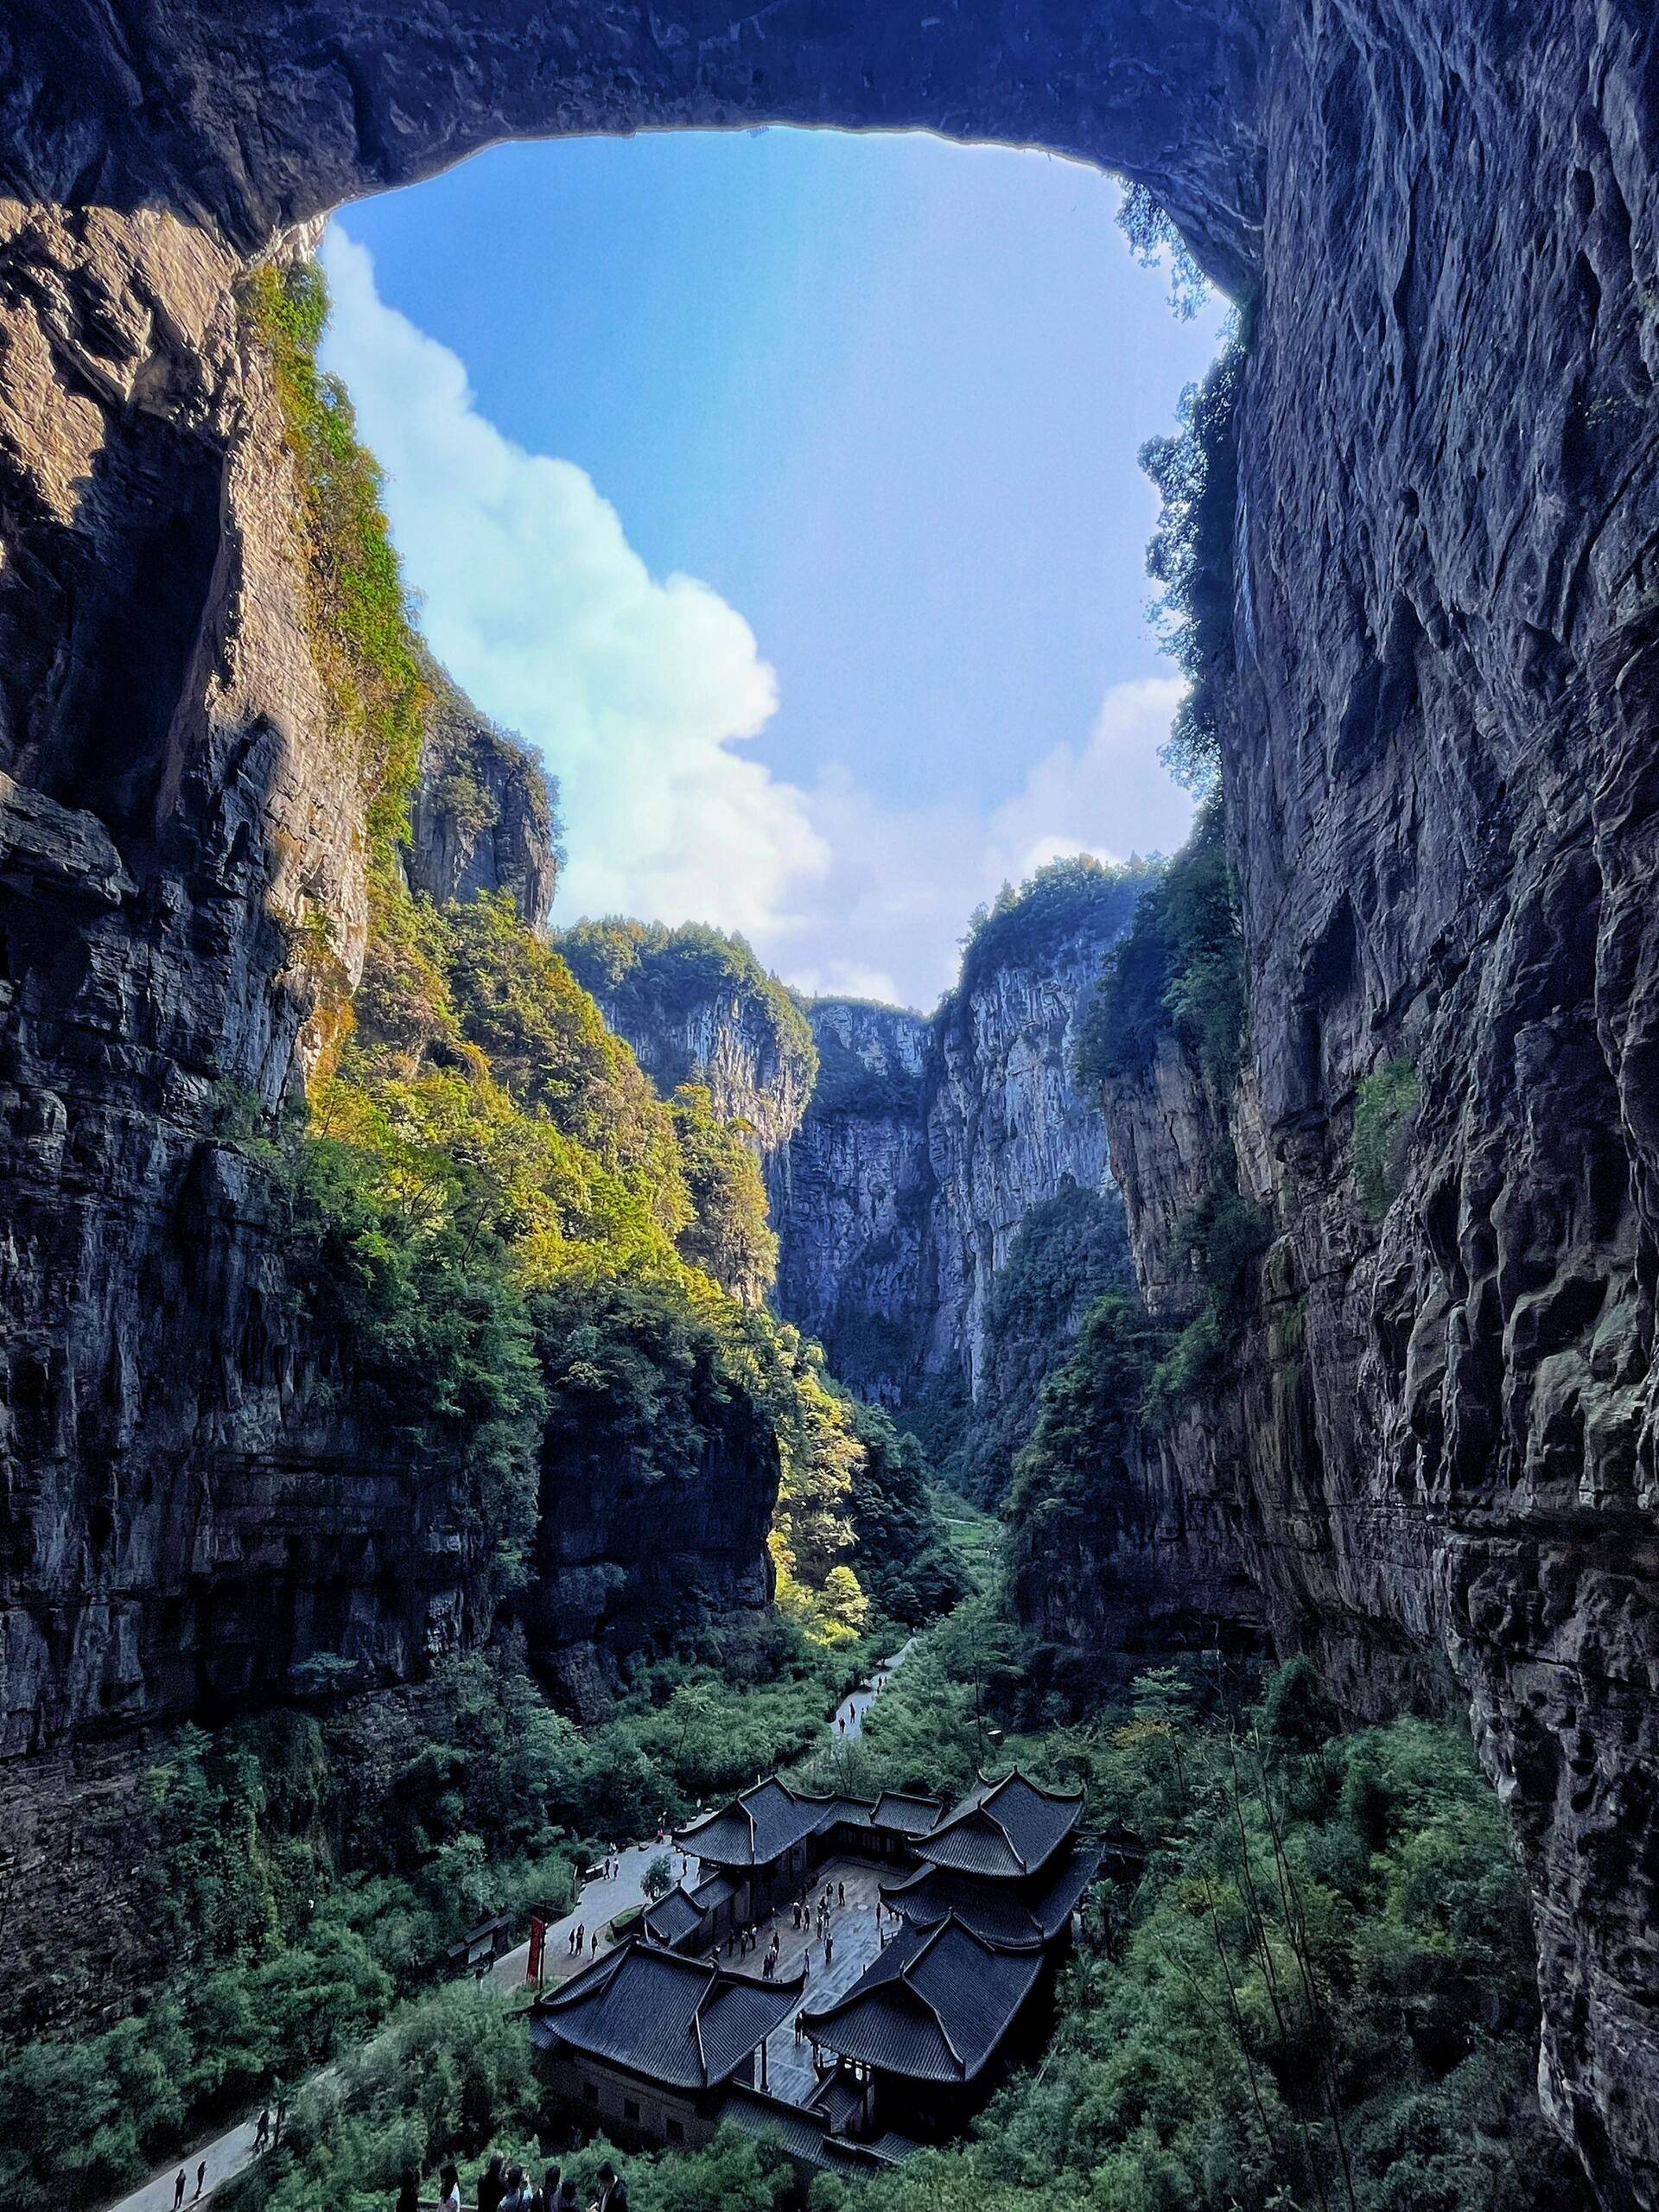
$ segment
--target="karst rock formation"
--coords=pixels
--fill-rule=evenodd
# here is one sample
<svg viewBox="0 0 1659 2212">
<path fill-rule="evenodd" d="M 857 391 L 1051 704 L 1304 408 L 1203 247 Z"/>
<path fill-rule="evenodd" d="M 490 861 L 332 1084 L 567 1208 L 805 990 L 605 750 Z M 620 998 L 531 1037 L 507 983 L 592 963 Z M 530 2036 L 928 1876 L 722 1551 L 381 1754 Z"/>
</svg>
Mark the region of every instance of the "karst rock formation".
<svg viewBox="0 0 1659 2212">
<path fill-rule="evenodd" d="M 1169 1440 L 1153 1520 L 1161 1573 L 1216 1591 L 1246 1582 L 1272 1636 L 1318 1649 L 1353 1711 L 1459 1696 L 1516 1821 L 1535 1897 L 1545 2014 L 1544 2095 L 1609 2202 L 1659 2205 L 1659 1629 L 1652 1360 L 1659 1179 L 1659 29 L 1649 0 L 786 0 L 742 15 L 678 0 L 434 0 L 395 12 L 353 0 L 13 1 L 0 23 L 0 1096 L 3 1114 L 0 1748 L 35 1757 L 264 1680 L 266 1649 L 371 1646 L 393 1670 L 468 1628 L 466 1552 L 412 1475 L 321 1409 L 326 1350 L 297 1341 L 254 1185 L 210 1135 L 216 1090 L 289 1091 L 327 1025 L 293 948 L 317 912 L 349 981 L 365 931 L 362 847 L 306 639 L 283 518 L 290 493 L 270 390 L 238 321 L 238 280 L 334 207 L 508 137 L 798 121 L 1032 143 L 1116 168 L 1150 188 L 1249 318 L 1238 429 L 1223 784 L 1249 956 L 1250 1063 L 1236 1096 L 1208 1101 L 1173 1046 L 1141 1091 L 1113 1101 L 1114 1154 L 1151 1289 L 1175 1196 L 1222 1121 L 1274 1229 L 1263 1313 L 1237 1389 Z M 1405 1182 L 1379 1222 L 1358 1202 L 1351 1149 L 1357 1084 L 1406 1058 L 1421 1096 Z"/>
</svg>

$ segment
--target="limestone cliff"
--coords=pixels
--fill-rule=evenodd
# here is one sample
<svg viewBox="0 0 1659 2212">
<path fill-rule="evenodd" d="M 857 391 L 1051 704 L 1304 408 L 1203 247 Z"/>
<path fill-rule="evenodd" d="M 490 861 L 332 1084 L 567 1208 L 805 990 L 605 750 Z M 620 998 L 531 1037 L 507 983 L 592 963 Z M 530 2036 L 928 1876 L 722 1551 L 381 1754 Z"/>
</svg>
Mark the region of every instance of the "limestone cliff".
<svg viewBox="0 0 1659 2212">
<path fill-rule="evenodd" d="M 627 1042 L 663 1096 L 688 1082 L 706 1087 L 717 1116 L 743 1126 L 763 1164 L 771 1164 L 788 1144 L 805 1109 L 817 1067 L 811 1032 L 789 992 L 762 967 L 745 941 L 697 925 L 674 929 L 620 920 L 582 923 L 561 933 L 556 941 L 580 982 L 595 997 L 613 1029 Z"/>
<path fill-rule="evenodd" d="M 544 928 L 554 896 L 560 856 L 556 789 L 531 754 L 477 711 L 435 664 L 429 664 L 428 679 L 431 695 L 419 779 L 410 806 L 410 845 L 404 865 L 411 889 L 437 903 L 482 895 L 510 897 L 520 918 L 533 929 Z"/>
<path fill-rule="evenodd" d="M 825 1344 L 833 1371 L 866 1395 L 891 1403 L 901 1396 L 918 1364 L 920 1345 L 916 1301 L 922 1284 L 922 1252 L 933 1189 L 925 1118 L 931 1033 L 925 1018 L 906 1010 L 855 1001 L 820 1000 L 808 1007 L 820 1063 L 809 1107 L 771 1181 L 780 1259 L 775 1302 L 783 1316 Z"/>
<path fill-rule="evenodd" d="M 781 1249 L 779 1309 L 824 1343 L 836 1372 L 885 1402 L 899 1402 L 944 1380 L 972 1395 L 983 1366 L 988 1301 L 1022 1226 L 1036 1209 L 1065 1191 L 1109 1191 L 1105 1122 L 1073 1067 L 1079 1026 L 1109 950 L 1132 913 L 1142 877 L 1071 861 L 1044 872 L 978 925 L 957 985 L 931 1018 L 857 1001 L 820 1000 L 809 1007 L 822 1068 L 804 1119 L 774 1184 Z"/>
</svg>

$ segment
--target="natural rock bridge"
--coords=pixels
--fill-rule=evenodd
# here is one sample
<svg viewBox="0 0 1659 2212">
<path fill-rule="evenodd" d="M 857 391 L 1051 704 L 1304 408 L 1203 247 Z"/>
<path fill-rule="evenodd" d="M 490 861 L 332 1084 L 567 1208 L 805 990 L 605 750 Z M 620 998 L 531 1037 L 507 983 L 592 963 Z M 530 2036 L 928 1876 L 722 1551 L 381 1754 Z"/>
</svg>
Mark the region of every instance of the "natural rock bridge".
<svg viewBox="0 0 1659 2212">
<path fill-rule="evenodd" d="M 1648 0 L 779 0 L 751 11 L 615 4 L 101 4 L 18 0 L 0 41 L 0 749 L 4 942 L 0 1051 L 12 1235 L 3 1265 L 8 1468 L 0 1533 L 0 1745 L 19 1755 L 257 1688 L 312 1650 L 366 1649 L 394 1673 L 435 1641 L 472 1634 L 467 1552 L 404 1472 L 321 1410 L 327 1351 L 297 1336 L 256 1189 L 207 1135 L 213 1086 L 231 1080 L 274 1101 L 315 1046 L 315 998 L 290 959 L 294 929 L 322 910 L 349 979 L 363 952 L 363 862 L 281 525 L 288 477 L 266 371 L 239 329 L 232 293 L 250 259 L 350 197 L 410 181 L 501 137 L 779 122 L 938 131 L 1074 154 L 1146 182 L 1249 316 L 1230 538 L 1224 783 L 1252 980 L 1252 1058 L 1236 1093 L 1217 1099 L 1172 1041 L 1142 1092 L 1114 1102 L 1115 1134 L 1147 1281 L 1167 1281 L 1167 1231 L 1224 1143 L 1277 1233 L 1240 1389 L 1176 1432 L 1094 1567 L 1101 1582 L 1256 1609 L 1280 1642 L 1313 1644 L 1355 1711 L 1461 1695 L 1516 1817 L 1537 1901 L 1548 2096 L 1610 2201 L 1659 2204 L 1659 1730 L 1653 1342 L 1659 1177 L 1659 33 Z M 1407 1184 L 1380 1224 L 1358 1203 L 1350 1142 L 1357 1084 L 1388 1059 L 1409 1059 L 1422 1097 Z"/>
</svg>

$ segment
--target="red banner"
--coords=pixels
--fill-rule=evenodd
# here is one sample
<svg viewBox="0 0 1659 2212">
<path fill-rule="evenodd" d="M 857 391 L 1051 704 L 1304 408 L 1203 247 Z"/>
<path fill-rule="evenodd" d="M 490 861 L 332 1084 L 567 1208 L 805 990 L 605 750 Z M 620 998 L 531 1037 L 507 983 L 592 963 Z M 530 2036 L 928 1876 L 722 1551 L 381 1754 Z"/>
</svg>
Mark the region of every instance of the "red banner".
<svg viewBox="0 0 1659 2212">
<path fill-rule="evenodd" d="M 542 1978 L 545 1938 L 545 1925 L 541 1918 L 533 1916 L 531 1920 L 529 1949 L 526 1980 L 539 1986 Z"/>
</svg>

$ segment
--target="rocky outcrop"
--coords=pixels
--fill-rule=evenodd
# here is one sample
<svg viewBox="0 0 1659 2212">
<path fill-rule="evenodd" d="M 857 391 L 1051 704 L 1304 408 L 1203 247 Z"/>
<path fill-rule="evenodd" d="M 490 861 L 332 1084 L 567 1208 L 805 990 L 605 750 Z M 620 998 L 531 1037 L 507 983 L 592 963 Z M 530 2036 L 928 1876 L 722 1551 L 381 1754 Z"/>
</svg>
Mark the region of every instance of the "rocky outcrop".
<svg viewBox="0 0 1659 2212">
<path fill-rule="evenodd" d="M 1053 11 L 1014 0 L 970 6 L 535 10 L 441 0 L 397 40 L 359 0 L 220 6 L 171 0 L 140 14 L 22 0 L 0 28 L 0 448 L 2 767 L 81 826 L 51 820 L 61 859 L 6 876 L 7 1446 L 3 1599 L 12 1712 L 79 1725 L 139 1710 L 201 1529 L 217 1546 L 219 1452 L 291 1396 L 296 1372 L 246 1319 L 264 1248 L 212 1159 L 208 1094 L 226 1079 L 276 1099 L 340 984 L 303 957 L 320 911 L 346 979 L 361 944 L 354 831 L 276 541 L 290 489 L 230 302 L 238 268 L 291 224 L 513 134 L 774 120 L 933 128 L 1116 162 L 1166 201 L 1205 265 L 1250 298 L 1230 594 L 1236 668 L 1222 766 L 1249 963 L 1260 1142 L 1235 1147 L 1277 1231 L 1265 1300 L 1286 1300 L 1298 1382 L 1282 1395 L 1263 1317 L 1233 1411 L 1210 1407 L 1170 1478 L 1185 1498 L 1213 1481 L 1275 1637 L 1318 1645 L 1356 1711 L 1449 1669 L 1522 1839 L 1540 1929 L 1547 2094 L 1611 2202 L 1659 2203 L 1655 1478 L 1652 1357 L 1659 1147 L 1655 376 L 1659 373 L 1659 27 L 1637 1 L 1217 0 Z M 1422 1098 L 1404 1179 L 1379 1223 L 1358 1202 L 1350 1138 L 1360 1081 L 1405 1059 Z M 323 1483 L 307 1525 L 345 1526 Z M 301 1586 L 272 1561 L 279 1617 Z"/>
<path fill-rule="evenodd" d="M 556 940 L 578 980 L 598 1002 L 609 1027 L 628 1044 L 661 1096 L 688 1083 L 707 1088 L 716 1116 L 741 1126 L 769 1175 L 801 1122 L 817 1070 L 811 1031 L 790 992 L 761 966 L 745 940 L 696 924 L 675 929 L 620 920 L 578 924 Z"/>
<path fill-rule="evenodd" d="M 868 1396 L 893 1403 L 903 1395 L 918 1366 L 922 1340 L 917 1303 L 923 1276 L 923 1251 L 933 1189 L 925 1114 L 932 1034 L 925 1018 L 906 1010 L 856 1001 L 820 1000 L 809 1007 L 820 1065 L 809 1109 L 772 1179 L 773 1222 L 780 1240 L 775 1302 L 781 1314 L 825 1345 L 833 1371 Z"/>
<path fill-rule="evenodd" d="M 969 947 L 958 985 L 931 1018 L 855 1001 L 820 1000 L 809 1007 L 821 1069 L 804 1120 L 774 1181 L 774 1219 L 780 1238 L 779 1312 L 823 1343 L 836 1371 L 868 1394 L 897 1404 L 943 1379 L 972 1395 L 983 1363 L 988 1300 L 1022 1226 L 1037 1208 L 1065 1190 L 1110 1191 L 1106 1129 L 1096 1100 L 1082 1086 L 1074 1070 L 1078 1032 L 1109 952 L 1128 920 L 1142 880 L 1102 871 L 1051 916 L 1042 879 L 982 927 Z"/>
<path fill-rule="evenodd" d="M 550 1442 L 543 1469 L 543 1499 L 531 1584 L 519 1605 L 532 1662 L 567 1707 L 588 1721 L 607 1717 L 619 1683 L 619 1663 L 641 1653 L 662 1654 L 693 1623 L 727 1622 L 761 1612 L 772 1597 L 772 1574 L 766 1543 L 779 1473 L 775 1439 L 747 1401 L 735 1396 L 722 1407 L 707 1407 L 702 1457 L 689 1479 L 664 1482 L 659 1467 L 625 1451 L 588 1452 Z"/>
<path fill-rule="evenodd" d="M 435 663 L 427 671 L 429 702 L 418 783 L 410 804 L 410 839 L 404 866 L 411 890 L 439 904 L 484 896 L 508 896 L 520 918 L 532 929 L 544 928 L 553 899 L 560 858 L 556 789 L 532 756 L 477 711 Z"/>
</svg>

